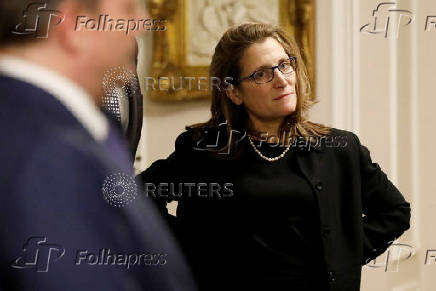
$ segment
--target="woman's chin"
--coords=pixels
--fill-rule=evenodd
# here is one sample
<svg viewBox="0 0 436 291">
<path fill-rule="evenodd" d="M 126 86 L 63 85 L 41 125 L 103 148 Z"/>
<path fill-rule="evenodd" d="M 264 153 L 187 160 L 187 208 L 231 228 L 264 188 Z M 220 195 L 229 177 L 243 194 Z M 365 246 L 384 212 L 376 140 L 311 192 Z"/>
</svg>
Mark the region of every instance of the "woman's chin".
<svg viewBox="0 0 436 291">
<path fill-rule="evenodd" d="M 282 113 L 285 117 L 286 116 L 295 112 L 296 108 L 296 105 L 291 102 L 287 104 L 282 107 Z"/>
</svg>

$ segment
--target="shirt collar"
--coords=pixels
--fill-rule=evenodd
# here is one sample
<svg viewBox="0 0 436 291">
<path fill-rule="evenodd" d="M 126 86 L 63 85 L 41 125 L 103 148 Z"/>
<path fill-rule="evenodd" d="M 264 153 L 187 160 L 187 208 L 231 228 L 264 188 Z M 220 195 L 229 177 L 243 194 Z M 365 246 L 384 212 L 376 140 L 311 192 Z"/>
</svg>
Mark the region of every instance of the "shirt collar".
<svg viewBox="0 0 436 291">
<path fill-rule="evenodd" d="M 103 141 L 107 138 L 109 125 L 105 116 L 94 103 L 91 96 L 82 88 L 67 78 L 53 71 L 38 65 L 33 64 L 27 61 L 9 56 L 5 56 L 0 59 L 0 71 L 6 75 L 20 80 L 24 82 L 29 83 L 44 90 L 52 95 L 62 103 L 76 118 L 89 133 L 98 141 Z"/>
</svg>

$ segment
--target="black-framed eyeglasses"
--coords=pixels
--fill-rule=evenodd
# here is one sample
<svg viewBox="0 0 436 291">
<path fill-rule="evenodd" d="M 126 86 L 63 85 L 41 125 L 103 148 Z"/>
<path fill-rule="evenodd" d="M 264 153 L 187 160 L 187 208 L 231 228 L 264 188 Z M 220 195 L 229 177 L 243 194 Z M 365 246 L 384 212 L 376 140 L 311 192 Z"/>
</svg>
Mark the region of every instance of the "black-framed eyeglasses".
<svg viewBox="0 0 436 291">
<path fill-rule="evenodd" d="M 275 69 L 278 69 L 282 74 L 287 75 L 291 74 L 292 73 L 297 70 L 296 69 L 297 61 L 296 56 L 290 56 L 289 59 L 282 61 L 279 65 L 268 68 L 264 68 L 257 70 L 248 76 L 239 78 L 238 82 L 248 79 L 252 79 L 255 83 L 260 84 L 268 83 L 268 82 L 272 81 L 274 77 L 274 73 Z"/>
</svg>

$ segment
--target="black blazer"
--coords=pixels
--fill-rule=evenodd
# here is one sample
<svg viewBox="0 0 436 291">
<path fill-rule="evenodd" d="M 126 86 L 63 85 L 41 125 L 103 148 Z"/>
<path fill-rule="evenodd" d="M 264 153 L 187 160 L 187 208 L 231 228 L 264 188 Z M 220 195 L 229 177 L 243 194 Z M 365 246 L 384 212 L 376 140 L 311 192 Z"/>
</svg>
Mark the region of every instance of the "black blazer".
<svg viewBox="0 0 436 291">
<path fill-rule="evenodd" d="M 394 240 L 410 227 L 410 205 L 395 186 L 389 181 L 385 173 L 371 159 L 369 150 L 361 144 L 357 136 L 351 132 L 333 128 L 327 138 L 307 143 L 298 142 L 295 146 L 299 168 L 311 185 L 318 201 L 321 227 L 320 232 L 323 242 L 324 256 L 327 267 L 328 280 L 332 291 L 360 290 L 361 267 L 384 252 Z M 178 198 L 173 195 L 147 195 L 155 198 L 162 211 L 166 212 L 166 202 L 174 199 L 178 200 L 177 219 L 169 216 L 169 219 L 178 232 L 195 270 L 200 281 L 208 279 L 211 288 L 226 277 L 221 270 L 214 270 L 205 275 L 204 269 L 213 268 L 214 262 L 208 263 L 209 258 L 225 255 L 217 250 L 225 249 L 225 244 L 221 240 L 221 245 L 213 244 L 217 239 L 216 233 L 232 237 L 232 232 L 222 225 L 236 222 L 226 220 L 225 206 L 233 207 L 222 200 L 204 199 L 183 196 Z M 235 171 L 232 163 L 214 161 L 203 151 L 193 149 L 199 145 L 188 130 L 179 135 L 175 143 L 175 151 L 166 159 L 155 161 L 141 176 L 143 183 L 178 182 L 201 182 L 223 180 L 238 176 L 239 169 Z M 205 258 L 202 262 L 196 258 Z"/>
</svg>

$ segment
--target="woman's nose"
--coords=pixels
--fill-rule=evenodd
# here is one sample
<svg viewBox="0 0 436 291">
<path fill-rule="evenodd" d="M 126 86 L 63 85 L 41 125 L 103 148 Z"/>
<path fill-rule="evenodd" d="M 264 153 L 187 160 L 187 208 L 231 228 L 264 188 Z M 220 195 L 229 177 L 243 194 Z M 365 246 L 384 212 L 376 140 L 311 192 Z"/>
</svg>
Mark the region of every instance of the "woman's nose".
<svg viewBox="0 0 436 291">
<path fill-rule="evenodd" d="M 287 76 L 280 71 L 281 70 L 276 69 L 274 72 L 274 74 L 273 81 L 276 86 L 284 86 L 288 83 L 287 80 Z"/>
</svg>

